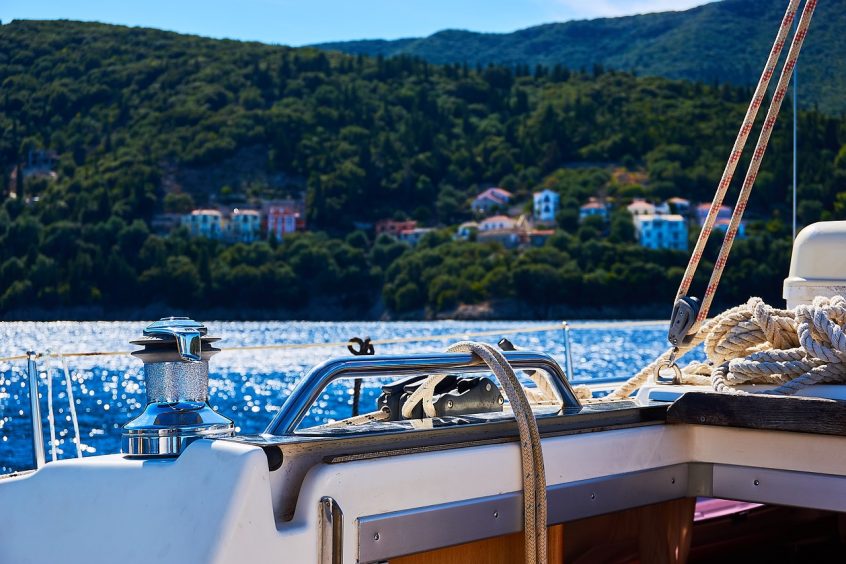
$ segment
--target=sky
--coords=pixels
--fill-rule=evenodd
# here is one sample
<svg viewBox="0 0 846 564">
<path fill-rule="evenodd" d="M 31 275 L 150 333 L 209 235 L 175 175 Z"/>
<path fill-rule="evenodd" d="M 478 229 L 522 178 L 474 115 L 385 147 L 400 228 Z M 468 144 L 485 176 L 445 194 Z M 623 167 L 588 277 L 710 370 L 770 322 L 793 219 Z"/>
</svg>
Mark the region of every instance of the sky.
<svg viewBox="0 0 846 564">
<path fill-rule="evenodd" d="M 69 19 L 148 27 L 219 38 L 228 38 L 298 46 L 328 41 L 381 38 L 421 37 L 446 28 L 491 32 L 507 32 L 549 22 L 685 9 L 706 3 L 710 0 L 227 0 L 0 0 L 0 19 L 4 24 L 14 19 Z"/>
</svg>

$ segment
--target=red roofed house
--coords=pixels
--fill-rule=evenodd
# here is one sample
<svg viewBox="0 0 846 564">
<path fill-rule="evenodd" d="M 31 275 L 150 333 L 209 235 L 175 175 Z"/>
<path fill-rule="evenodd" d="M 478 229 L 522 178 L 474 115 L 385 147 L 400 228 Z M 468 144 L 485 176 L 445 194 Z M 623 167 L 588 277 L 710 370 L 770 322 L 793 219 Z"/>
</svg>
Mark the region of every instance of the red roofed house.
<svg viewBox="0 0 846 564">
<path fill-rule="evenodd" d="M 489 188 L 477 195 L 471 205 L 472 210 L 477 213 L 486 213 L 496 209 L 503 208 L 509 204 L 513 195 L 508 191 L 497 187 Z"/>
<path fill-rule="evenodd" d="M 299 231 L 305 230 L 305 221 L 300 211 L 288 206 L 279 206 L 275 205 L 268 208 L 267 217 L 267 227 L 268 237 L 273 236 L 278 240 L 282 239 L 285 235 Z"/>
<path fill-rule="evenodd" d="M 413 220 L 398 220 L 385 219 L 377 221 L 375 228 L 376 235 L 387 234 L 397 238 L 402 232 L 411 231 L 417 228 L 417 221 Z"/>
</svg>

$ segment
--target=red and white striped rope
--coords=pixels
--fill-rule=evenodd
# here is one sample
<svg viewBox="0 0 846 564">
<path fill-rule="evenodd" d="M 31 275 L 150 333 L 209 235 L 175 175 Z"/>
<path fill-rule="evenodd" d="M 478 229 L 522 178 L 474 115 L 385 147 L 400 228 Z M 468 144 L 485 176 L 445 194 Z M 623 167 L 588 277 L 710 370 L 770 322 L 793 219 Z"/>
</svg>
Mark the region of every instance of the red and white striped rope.
<svg viewBox="0 0 846 564">
<path fill-rule="evenodd" d="M 750 102 L 730 155 L 707 216 L 700 232 L 677 293 L 676 300 L 687 295 L 720 210 L 760 108 L 784 46 L 786 37 L 796 15 L 799 0 L 790 0 L 760 79 Z M 817 0 L 807 0 L 783 68 L 757 144 L 726 234 L 697 318 L 698 323 L 706 319 L 734 239 L 753 184 L 756 177 L 786 92 L 792 71 L 808 30 Z"/>
<path fill-rule="evenodd" d="M 786 37 L 795 17 L 799 0 L 790 0 L 773 45 L 734 144 L 711 205 L 677 293 L 676 300 L 688 294 L 691 285 L 717 217 L 741 156 L 773 74 L 777 63 L 784 46 Z M 706 315 L 708 309 L 702 308 Z"/>
<path fill-rule="evenodd" d="M 818 0 L 807 0 L 801 15 L 789 50 L 763 125 L 727 230 L 712 274 L 704 295 L 697 321 L 701 322 L 706 318 L 726 263 L 742 217 L 757 176 L 782 104 L 787 92 L 791 77 L 809 28 Z"/>
</svg>

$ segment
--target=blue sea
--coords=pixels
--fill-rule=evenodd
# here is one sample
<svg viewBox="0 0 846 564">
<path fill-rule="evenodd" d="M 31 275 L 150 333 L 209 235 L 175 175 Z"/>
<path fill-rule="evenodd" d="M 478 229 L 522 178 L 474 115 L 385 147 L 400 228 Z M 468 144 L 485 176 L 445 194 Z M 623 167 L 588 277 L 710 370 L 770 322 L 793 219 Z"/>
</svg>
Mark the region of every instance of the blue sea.
<svg viewBox="0 0 846 564">
<path fill-rule="evenodd" d="M 511 333 L 554 323 L 542 322 L 478 322 L 440 321 L 436 322 L 206 322 L 210 335 L 221 337 L 217 346 L 226 349 L 259 345 L 341 343 L 355 337 L 375 339 L 430 338 L 438 335 L 438 340 L 376 345 L 376 354 L 397 354 L 441 351 L 464 336 L 475 332 L 504 331 L 517 347 L 548 352 L 565 367 L 565 351 L 562 329 Z M 277 350 L 223 350 L 210 361 L 210 405 L 234 421 L 239 433 L 262 433 L 298 381 L 311 367 L 331 357 L 350 355 L 344 346 L 335 345 Z M 127 354 L 67 359 L 84 456 L 120 452 L 121 427 L 141 412 L 146 404 L 142 363 Z M 576 322 L 570 324 L 575 380 L 629 376 L 666 349 L 665 323 L 643 324 Z M 0 322 L 0 357 L 18 356 L 28 350 L 46 353 L 135 350 L 129 341 L 140 336 L 147 322 Z M 32 467 L 32 440 L 25 360 L 0 362 L 0 474 Z M 39 390 L 47 458 L 68 458 L 77 456 L 64 372 L 57 356 L 46 356 L 39 360 Z M 348 415 L 352 395 L 351 388 L 324 394 L 309 416 L 313 424 Z M 52 396 L 56 441 L 52 450 L 48 419 L 48 396 Z M 362 405 L 372 402 L 380 390 L 376 387 L 363 389 Z M 476 339 L 494 343 L 500 339 L 494 334 Z"/>
</svg>

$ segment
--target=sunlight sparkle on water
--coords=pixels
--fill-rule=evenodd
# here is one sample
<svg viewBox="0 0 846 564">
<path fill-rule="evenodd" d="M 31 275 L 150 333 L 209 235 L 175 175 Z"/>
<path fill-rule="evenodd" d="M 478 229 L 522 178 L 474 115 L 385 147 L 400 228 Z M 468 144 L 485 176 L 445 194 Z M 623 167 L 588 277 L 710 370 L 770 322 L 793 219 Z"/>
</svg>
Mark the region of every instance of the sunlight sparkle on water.
<svg viewBox="0 0 846 564">
<path fill-rule="evenodd" d="M 261 433 L 295 386 L 311 367 L 333 356 L 349 356 L 346 348 L 319 348 L 249 351 L 226 351 L 217 354 L 210 362 L 210 400 L 217 410 L 234 419 L 240 433 Z M 437 335 L 451 336 L 438 341 L 376 345 L 377 354 L 440 352 L 456 339 L 454 334 L 535 326 L 538 322 L 436 322 L 207 322 L 210 335 L 222 337 L 220 348 L 257 345 L 348 341 L 351 337 L 390 338 Z M 84 453 L 114 453 L 120 450 L 120 427 L 140 413 L 146 403 L 142 363 L 129 355 L 68 358 Z M 27 350 L 59 352 L 134 350 L 128 341 L 140 335 L 147 322 L 0 322 L 0 357 L 18 355 Z M 665 349 L 665 330 L 662 325 L 580 330 L 578 321 L 571 325 L 576 379 L 631 375 Z M 24 361 L 0 363 L 0 473 L 31 467 L 31 431 Z M 56 358 L 40 360 L 41 382 L 39 390 L 44 418 L 45 444 L 49 444 L 46 410 L 46 377 L 53 378 L 54 408 L 56 415 L 57 446 L 67 458 L 75 455 L 73 430 L 68 413 L 64 371 Z M 561 330 L 538 333 L 507 335 L 518 347 L 548 352 L 565 365 Z M 310 415 L 316 423 L 336 419 L 338 409 L 350 409 L 352 392 L 351 384 L 324 393 Z M 378 389 L 362 389 L 362 401 L 375 401 Z M 484 337 L 495 344 L 497 337 Z"/>
</svg>

